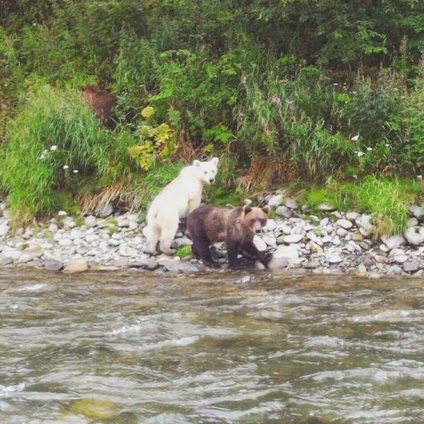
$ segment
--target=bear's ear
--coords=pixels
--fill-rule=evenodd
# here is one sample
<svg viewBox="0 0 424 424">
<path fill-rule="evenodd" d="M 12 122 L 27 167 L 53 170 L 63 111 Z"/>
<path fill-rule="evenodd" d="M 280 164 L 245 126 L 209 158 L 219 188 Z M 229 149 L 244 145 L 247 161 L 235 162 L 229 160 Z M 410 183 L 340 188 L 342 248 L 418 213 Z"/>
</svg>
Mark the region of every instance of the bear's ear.
<svg viewBox="0 0 424 424">
<path fill-rule="evenodd" d="M 252 208 L 248 205 L 244 205 L 243 208 L 244 215 L 245 214 L 249 214 L 247 213 L 251 212 Z"/>
<path fill-rule="evenodd" d="M 200 167 L 201 163 L 199 160 L 194 160 L 193 163 L 194 166 L 199 167 Z"/>
<path fill-rule="evenodd" d="M 213 165 L 217 166 L 219 161 L 218 157 L 213 157 L 211 160 L 212 164 L 215 164 Z"/>
<path fill-rule="evenodd" d="M 265 214 L 269 215 L 268 214 L 270 210 L 269 206 L 266 206 L 262 208 L 262 210 Z"/>
</svg>

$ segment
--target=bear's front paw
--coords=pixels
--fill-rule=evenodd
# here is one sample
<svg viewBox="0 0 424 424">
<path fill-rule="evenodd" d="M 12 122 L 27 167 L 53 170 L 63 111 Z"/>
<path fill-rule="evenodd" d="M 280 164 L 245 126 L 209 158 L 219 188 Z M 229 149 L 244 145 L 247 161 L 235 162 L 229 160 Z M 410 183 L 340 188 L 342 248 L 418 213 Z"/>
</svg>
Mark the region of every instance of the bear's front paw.
<svg viewBox="0 0 424 424">
<path fill-rule="evenodd" d="M 258 259 L 263 265 L 268 266 L 268 264 L 271 260 L 273 255 L 272 254 L 271 252 L 262 252 L 260 253 L 262 254 L 258 255 Z"/>
<path fill-rule="evenodd" d="M 220 267 L 219 263 L 215 262 L 204 262 L 203 260 L 204 265 L 211 268 L 216 269 L 220 268 Z"/>
</svg>

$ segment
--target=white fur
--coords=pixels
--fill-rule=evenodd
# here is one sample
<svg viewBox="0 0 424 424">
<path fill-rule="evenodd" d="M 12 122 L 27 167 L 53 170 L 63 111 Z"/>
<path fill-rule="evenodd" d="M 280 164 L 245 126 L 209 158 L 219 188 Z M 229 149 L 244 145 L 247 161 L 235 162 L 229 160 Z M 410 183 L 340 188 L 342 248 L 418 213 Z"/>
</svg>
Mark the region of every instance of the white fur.
<svg viewBox="0 0 424 424">
<path fill-rule="evenodd" d="M 208 161 L 201 162 L 195 159 L 192 165 L 183 168 L 177 177 L 166 186 L 162 190 L 153 201 L 149 208 L 147 215 L 147 226 L 144 228 L 143 233 L 147 239 L 145 252 L 152 254 L 156 253 L 157 242 L 160 242 L 159 248 L 161 252 L 169 255 L 172 254 L 170 247 L 173 240 L 178 229 L 179 220 L 187 216 L 200 205 L 203 187 L 204 184 L 211 184 L 215 181 L 215 177 L 217 172 L 218 158 L 215 157 Z"/>
</svg>

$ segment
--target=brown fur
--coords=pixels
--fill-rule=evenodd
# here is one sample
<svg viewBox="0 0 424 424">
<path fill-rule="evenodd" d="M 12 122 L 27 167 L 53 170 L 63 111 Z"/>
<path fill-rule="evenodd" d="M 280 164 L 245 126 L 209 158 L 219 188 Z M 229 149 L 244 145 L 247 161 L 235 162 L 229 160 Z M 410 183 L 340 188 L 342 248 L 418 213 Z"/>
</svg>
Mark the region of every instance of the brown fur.
<svg viewBox="0 0 424 424">
<path fill-rule="evenodd" d="M 114 123 L 113 119 L 112 114 L 113 109 L 117 102 L 117 96 L 106 91 L 101 89 L 97 83 L 92 84 L 88 84 L 82 87 L 82 96 L 84 100 L 88 105 L 94 112 L 97 118 L 101 120 L 103 124 L 110 128 L 114 128 Z"/>
<path fill-rule="evenodd" d="M 246 206 L 231 208 L 209 205 L 196 208 L 187 218 L 187 228 L 193 243 L 192 249 L 193 253 L 197 258 L 202 260 L 205 265 L 217 268 L 217 264 L 213 261 L 210 250 L 210 245 L 217 242 L 226 242 L 227 254 L 230 268 L 235 269 L 239 268 L 240 264 L 238 258 L 238 254 L 243 252 L 253 256 L 265 264 L 266 258 L 264 253 L 258 251 L 253 242 L 254 235 L 261 230 L 266 225 L 268 217 L 268 208 L 262 208 Z"/>
</svg>

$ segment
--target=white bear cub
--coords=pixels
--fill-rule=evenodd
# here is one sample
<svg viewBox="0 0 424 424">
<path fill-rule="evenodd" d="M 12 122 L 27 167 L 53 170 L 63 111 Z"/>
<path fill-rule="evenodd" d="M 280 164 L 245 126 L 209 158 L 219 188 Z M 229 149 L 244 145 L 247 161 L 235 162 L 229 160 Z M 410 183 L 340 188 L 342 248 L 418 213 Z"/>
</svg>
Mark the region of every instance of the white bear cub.
<svg viewBox="0 0 424 424">
<path fill-rule="evenodd" d="M 178 229 L 179 220 L 187 216 L 200 205 L 203 187 L 204 184 L 210 184 L 214 183 L 219 159 L 215 157 L 208 161 L 204 161 L 194 160 L 192 165 L 184 167 L 180 172 L 178 176 L 166 186 L 162 190 L 153 201 L 149 208 L 147 215 L 147 226 L 144 228 L 143 233 L 147 239 L 145 250 L 146 253 L 152 254 L 156 253 L 157 242 L 160 241 L 159 248 L 161 252 L 168 255 L 172 254 L 170 247 L 173 240 Z"/>
</svg>

